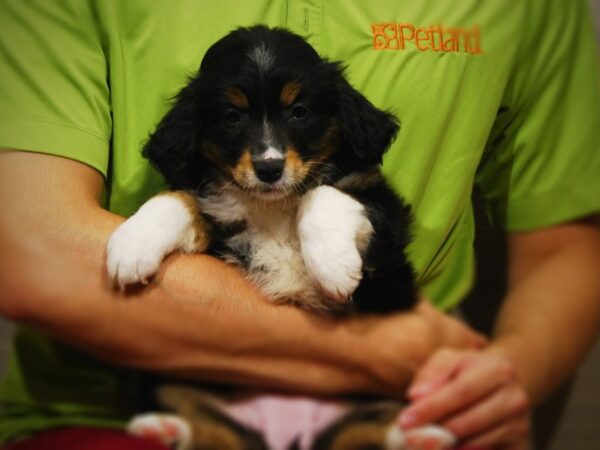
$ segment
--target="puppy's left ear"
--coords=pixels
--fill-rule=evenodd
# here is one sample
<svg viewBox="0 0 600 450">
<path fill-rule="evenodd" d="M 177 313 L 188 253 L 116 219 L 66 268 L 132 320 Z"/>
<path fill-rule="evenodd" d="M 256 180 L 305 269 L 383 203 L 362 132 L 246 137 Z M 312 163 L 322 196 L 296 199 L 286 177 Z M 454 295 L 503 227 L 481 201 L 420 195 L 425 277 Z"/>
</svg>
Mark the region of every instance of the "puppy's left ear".
<svg viewBox="0 0 600 450">
<path fill-rule="evenodd" d="M 193 80 L 190 84 L 182 89 L 177 96 L 176 101 L 171 109 L 163 118 L 145 145 L 142 152 L 145 157 L 160 171 L 171 188 L 178 189 L 192 189 L 198 184 L 198 169 L 200 165 L 199 156 L 199 143 L 201 126 L 196 109 L 198 103 L 196 98 L 198 90 L 196 86 L 197 80 Z"/>
<path fill-rule="evenodd" d="M 399 130 L 400 126 L 396 117 L 390 113 L 378 109 L 348 83 L 344 81 L 340 95 L 340 107 L 338 119 L 341 131 L 342 143 L 343 148 L 351 150 L 358 158 L 368 163 L 381 163 L 383 155 L 395 138 Z"/>
</svg>

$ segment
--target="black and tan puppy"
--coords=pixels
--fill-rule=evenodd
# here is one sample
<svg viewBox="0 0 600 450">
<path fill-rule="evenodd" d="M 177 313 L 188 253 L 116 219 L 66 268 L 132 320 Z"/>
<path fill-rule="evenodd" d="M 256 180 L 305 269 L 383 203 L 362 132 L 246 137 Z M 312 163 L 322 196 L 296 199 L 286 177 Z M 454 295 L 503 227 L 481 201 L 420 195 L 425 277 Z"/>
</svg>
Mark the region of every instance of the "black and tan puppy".
<svg viewBox="0 0 600 450">
<path fill-rule="evenodd" d="M 404 252 L 409 239 L 409 207 L 386 185 L 379 168 L 384 151 L 389 147 L 399 128 L 394 116 L 375 107 L 346 81 L 340 64 L 324 60 L 303 39 L 287 31 L 259 26 L 232 32 L 208 49 L 197 75 L 185 87 L 144 148 L 144 154 L 163 175 L 173 190 L 152 198 L 114 233 L 108 244 L 108 273 L 121 286 L 147 281 L 157 270 L 164 257 L 172 251 L 207 252 L 236 265 L 275 302 L 290 302 L 314 311 L 383 313 L 410 308 L 415 304 L 416 292 L 413 271 Z M 180 394 L 169 388 L 162 395 L 164 402 L 190 416 L 198 415 L 204 423 L 217 423 L 237 436 L 250 432 L 238 442 L 269 442 L 271 447 L 286 448 L 249 426 L 235 422 L 223 403 L 206 394 Z M 320 430 L 321 436 L 309 439 L 314 448 L 342 448 L 337 440 L 348 425 L 360 423 L 379 424 L 372 437 L 378 444 L 367 448 L 402 448 L 390 425 L 399 406 L 386 403 L 386 408 L 370 406 Z M 230 448 L 200 443 L 196 432 L 196 448 Z M 135 429 L 150 425 L 138 422 Z M 295 445 L 309 446 L 301 439 Z"/>
</svg>

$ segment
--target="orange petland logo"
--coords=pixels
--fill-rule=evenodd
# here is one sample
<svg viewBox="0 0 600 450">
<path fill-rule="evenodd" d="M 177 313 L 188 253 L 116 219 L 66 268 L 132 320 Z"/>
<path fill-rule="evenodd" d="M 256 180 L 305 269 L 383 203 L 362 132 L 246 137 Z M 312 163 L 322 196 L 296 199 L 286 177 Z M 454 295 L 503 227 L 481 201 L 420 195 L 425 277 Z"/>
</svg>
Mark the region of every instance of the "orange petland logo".
<svg viewBox="0 0 600 450">
<path fill-rule="evenodd" d="M 482 54 L 481 37 L 481 32 L 478 26 L 467 28 L 449 28 L 439 25 L 424 27 L 420 27 L 407 23 L 378 23 L 372 24 L 373 44 L 373 50 L 390 50 L 403 51 L 409 49 L 415 49 L 422 52 L 433 52 L 466 53 L 475 55 Z"/>
</svg>

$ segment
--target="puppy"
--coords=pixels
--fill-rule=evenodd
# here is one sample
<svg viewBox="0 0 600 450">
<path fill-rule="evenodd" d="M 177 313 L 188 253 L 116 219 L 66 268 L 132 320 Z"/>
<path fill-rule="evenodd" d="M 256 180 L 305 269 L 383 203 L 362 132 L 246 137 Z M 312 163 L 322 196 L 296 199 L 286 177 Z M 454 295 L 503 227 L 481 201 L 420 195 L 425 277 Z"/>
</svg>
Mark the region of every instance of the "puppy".
<svg viewBox="0 0 600 450">
<path fill-rule="evenodd" d="M 214 44 L 205 55 L 197 75 L 183 89 L 142 152 L 164 176 L 172 191 L 155 196 L 114 232 L 107 246 L 107 272 L 121 287 L 150 280 L 166 255 L 174 251 L 209 253 L 235 265 L 273 301 L 291 303 L 319 313 L 385 313 L 411 308 L 416 302 L 415 278 L 404 251 L 409 240 L 410 208 L 386 184 L 379 167 L 384 153 L 398 133 L 399 125 L 394 115 L 376 108 L 346 81 L 340 64 L 322 59 L 304 39 L 287 31 L 260 26 L 236 30 Z M 389 401 L 357 407 L 347 404 L 281 396 L 242 398 L 217 396 L 185 387 L 168 387 L 158 391 L 161 403 L 186 417 L 187 422 L 172 416 L 145 415 L 133 421 L 130 430 L 139 434 L 159 432 L 168 441 L 165 428 L 172 429 L 180 448 L 248 449 L 253 448 L 311 448 L 318 449 L 375 448 L 401 449 L 405 438 L 392 424 L 401 405 Z M 442 449 L 452 438 L 438 428 L 413 432 L 413 442 L 434 439 Z M 269 411 L 284 409 L 292 413 L 293 421 L 269 416 Z M 322 417 L 311 425 L 298 425 L 306 415 Z M 264 421 L 255 422 L 262 413 Z"/>
</svg>

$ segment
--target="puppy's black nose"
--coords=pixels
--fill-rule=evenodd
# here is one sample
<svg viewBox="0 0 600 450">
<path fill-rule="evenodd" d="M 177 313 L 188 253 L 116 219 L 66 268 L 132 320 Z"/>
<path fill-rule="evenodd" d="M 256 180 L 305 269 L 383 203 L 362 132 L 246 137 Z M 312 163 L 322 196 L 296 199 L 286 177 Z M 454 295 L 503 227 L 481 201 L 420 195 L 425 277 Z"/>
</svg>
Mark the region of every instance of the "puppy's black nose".
<svg viewBox="0 0 600 450">
<path fill-rule="evenodd" d="M 254 160 L 253 163 L 255 172 L 258 178 L 262 181 L 266 183 L 273 183 L 280 179 L 283 173 L 284 169 L 285 159 L 261 159 L 259 160 Z"/>
</svg>

